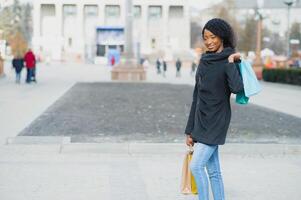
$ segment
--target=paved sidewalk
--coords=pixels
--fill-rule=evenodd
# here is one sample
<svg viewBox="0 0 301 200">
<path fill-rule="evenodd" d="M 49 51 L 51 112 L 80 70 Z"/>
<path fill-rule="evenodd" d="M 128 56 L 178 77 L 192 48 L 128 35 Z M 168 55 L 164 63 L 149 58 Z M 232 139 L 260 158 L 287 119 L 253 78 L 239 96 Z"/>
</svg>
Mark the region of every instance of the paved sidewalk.
<svg viewBox="0 0 301 200">
<path fill-rule="evenodd" d="M 10 145 L 0 148 L 0 198 L 7 200 L 21 200 L 25 199 L 36 200 L 100 200 L 179 200 L 196 200 L 196 196 L 186 196 L 179 193 L 182 163 L 186 148 L 181 144 L 126 144 L 66 144 L 60 153 L 60 145 Z M 300 146 L 264 145 L 249 145 L 229 144 L 221 147 L 221 164 L 225 187 L 226 199 L 237 200 L 265 200 L 269 199 L 278 200 L 299 200 L 301 196 L 299 185 L 301 178 L 301 163 Z M 273 149 L 265 153 L 265 149 Z"/>
</svg>

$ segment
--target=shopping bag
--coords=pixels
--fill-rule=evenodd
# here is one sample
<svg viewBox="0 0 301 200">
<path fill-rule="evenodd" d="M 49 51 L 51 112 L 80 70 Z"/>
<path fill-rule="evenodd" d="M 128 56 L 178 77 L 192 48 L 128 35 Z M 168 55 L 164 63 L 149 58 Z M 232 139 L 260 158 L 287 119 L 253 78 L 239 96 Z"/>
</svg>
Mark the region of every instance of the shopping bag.
<svg viewBox="0 0 301 200">
<path fill-rule="evenodd" d="M 183 164 L 182 173 L 181 188 L 181 192 L 184 194 L 196 194 L 198 193 L 197 188 L 197 186 L 193 176 L 190 169 L 189 165 L 192 158 L 193 152 L 194 151 L 189 150 L 185 155 Z"/>
<path fill-rule="evenodd" d="M 241 73 L 244 86 L 244 92 L 246 97 L 250 97 L 255 95 L 259 93 L 262 89 L 260 84 L 253 69 L 251 65 L 248 61 L 242 60 L 240 64 L 239 63 L 240 71 Z"/>
<path fill-rule="evenodd" d="M 237 94 L 236 95 L 236 103 L 241 104 L 248 104 L 249 98 L 245 96 L 245 95 L 244 91 L 242 91 Z"/>
<path fill-rule="evenodd" d="M 236 94 L 236 103 L 241 104 L 248 104 L 249 98 L 249 97 L 257 94 L 261 91 L 261 87 L 253 69 L 250 63 L 244 60 L 242 60 L 239 65 L 239 70 L 242 77 L 243 82 L 244 86 L 244 90 Z"/>
</svg>

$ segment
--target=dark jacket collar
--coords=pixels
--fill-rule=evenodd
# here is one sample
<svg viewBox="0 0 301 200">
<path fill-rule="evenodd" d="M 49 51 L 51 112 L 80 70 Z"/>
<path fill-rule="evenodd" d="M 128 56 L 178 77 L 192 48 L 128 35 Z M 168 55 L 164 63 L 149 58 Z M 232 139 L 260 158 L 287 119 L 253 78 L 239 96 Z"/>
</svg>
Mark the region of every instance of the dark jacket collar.
<svg viewBox="0 0 301 200">
<path fill-rule="evenodd" d="M 225 48 L 220 52 L 218 53 L 211 52 L 207 52 L 203 54 L 202 53 L 201 61 L 204 62 L 208 62 L 210 63 L 215 62 L 226 61 L 231 54 L 235 53 L 235 50 L 233 48 L 227 47 Z"/>
</svg>

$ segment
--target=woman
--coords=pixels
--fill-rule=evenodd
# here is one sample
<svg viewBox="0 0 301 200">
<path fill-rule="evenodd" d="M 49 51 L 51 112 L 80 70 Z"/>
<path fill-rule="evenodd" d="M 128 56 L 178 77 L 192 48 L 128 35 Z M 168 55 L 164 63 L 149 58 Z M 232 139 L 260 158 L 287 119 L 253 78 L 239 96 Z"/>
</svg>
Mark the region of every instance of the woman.
<svg viewBox="0 0 301 200">
<path fill-rule="evenodd" d="M 16 83 L 19 84 L 20 84 L 21 74 L 22 70 L 24 66 L 24 61 L 21 55 L 19 54 L 18 54 L 13 58 L 12 63 L 13 68 L 15 68 L 16 76 Z"/>
<path fill-rule="evenodd" d="M 196 82 L 193 95 L 193 99 L 190 113 L 185 132 L 187 136 L 186 140 L 186 144 L 190 146 L 194 146 L 194 152 L 190 167 L 195 178 L 199 193 L 199 200 L 209 200 L 209 189 L 207 173 L 210 180 L 212 192 L 215 200 L 224 200 L 224 187 L 220 169 L 218 151 L 218 145 L 224 144 L 231 117 L 230 96 L 231 93 L 237 93 L 243 89 L 243 84 L 242 79 L 233 60 L 239 60 L 240 56 L 239 53 L 235 53 L 235 37 L 231 27 L 226 21 L 216 18 L 207 22 L 202 31 L 203 40 L 205 45 L 208 50 L 202 56 L 196 74 Z M 206 175 L 205 167 L 207 171 Z"/>
</svg>

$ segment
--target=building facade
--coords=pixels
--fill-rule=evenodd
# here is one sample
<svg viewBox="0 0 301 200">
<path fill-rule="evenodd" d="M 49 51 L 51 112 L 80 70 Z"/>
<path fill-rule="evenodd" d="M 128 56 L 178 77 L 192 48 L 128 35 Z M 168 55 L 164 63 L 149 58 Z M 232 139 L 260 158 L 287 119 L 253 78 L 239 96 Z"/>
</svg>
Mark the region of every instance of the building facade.
<svg viewBox="0 0 301 200">
<path fill-rule="evenodd" d="M 104 57 L 109 49 L 115 49 L 123 51 L 125 42 L 124 29 L 126 15 L 125 10 L 126 4 L 126 0 L 35 0 L 33 3 L 33 47 L 36 52 L 55 60 L 69 59 L 84 60 L 89 60 L 93 61 L 99 57 Z M 158 53 L 169 54 L 175 51 L 188 51 L 190 48 L 190 28 L 189 5 L 188 1 L 184 0 L 133 0 L 133 27 L 134 49 L 136 54 L 147 55 Z"/>
</svg>

